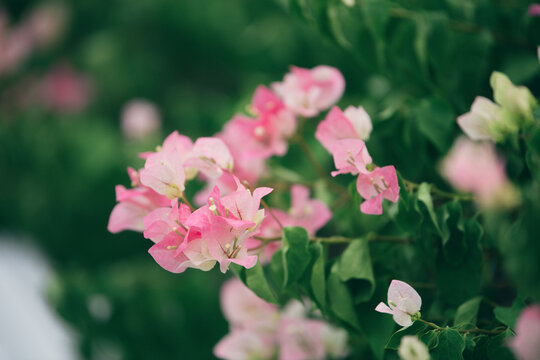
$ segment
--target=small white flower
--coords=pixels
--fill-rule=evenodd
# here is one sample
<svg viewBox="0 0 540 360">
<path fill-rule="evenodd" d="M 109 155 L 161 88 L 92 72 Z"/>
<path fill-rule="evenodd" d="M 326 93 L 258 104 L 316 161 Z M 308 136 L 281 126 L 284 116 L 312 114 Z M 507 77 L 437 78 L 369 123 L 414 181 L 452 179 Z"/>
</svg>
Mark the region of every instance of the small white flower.
<svg viewBox="0 0 540 360">
<path fill-rule="evenodd" d="M 404 336 L 401 340 L 400 345 L 398 349 L 398 354 L 401 360 L 429 360 L 430 358 L 429 352 L 427 346 L 422 342 L 415 336 Z"/>
</svg>

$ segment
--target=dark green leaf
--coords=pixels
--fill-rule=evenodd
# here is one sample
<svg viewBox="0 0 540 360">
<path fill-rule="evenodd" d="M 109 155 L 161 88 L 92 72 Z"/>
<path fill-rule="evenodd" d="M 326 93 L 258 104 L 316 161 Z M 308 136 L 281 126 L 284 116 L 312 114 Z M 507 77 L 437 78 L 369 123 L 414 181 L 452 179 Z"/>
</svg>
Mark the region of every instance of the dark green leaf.
<svg viewBox="0 0 540 360">
<path fill-rule="evenodd" d="M 464 358 L 462 354 L 465 348 L 465 342 L 461 334 L 457 331 L 453 329 L 447 328 L 439 333 L 437 346 L 431 351 L 431 355 L 433 360 L 459 360 Z"/>
<path fill-rule="evenodd" d="M 503 324 L 513 329 L 514 329 L 517 319 L 522 311 L 526 305 L 522 298 L 517 297 L 514 301 L 511 307 L 505 307 L 499 306 L 494 308 L 494 314 L 497 320 Z"/>
<path fill-rule="evenodd" d="M 402 328 L 394 333 L 388 341 L 385 348 L 396 350 L 398 349 L 401 341 L 402 337 L 409 335 L 415 335 L 420 336 L 425 333 L 428 327 L 425 323 L 419 321 L 415 321 L 412 325 L 406 328 Z"/>
<path fill-rule="evenodd" d="M 355 299 L 357 301 L 366 301 L 370 299 L 374 290 L 374 280 L 368 242 L 366 238 L 361 238 L 350 243 L 337 262 L 337 269 L 339 277 L 342 282 L 347 282 L 354 289 Z"/>
<path fill-rule="evenodd" d="M 438 98 L 429 98 L 427 99 L 422 99 L 418 105 L 414 108 L 414 113 L 420 132 L 429 139 L 434 146 L 438 149 L 440 153 L 445 153 L 448 149 L 452 135 L 452 130 L 455 125 L 456 117 L 450 105 L 446 102 Z"/>
</svg>

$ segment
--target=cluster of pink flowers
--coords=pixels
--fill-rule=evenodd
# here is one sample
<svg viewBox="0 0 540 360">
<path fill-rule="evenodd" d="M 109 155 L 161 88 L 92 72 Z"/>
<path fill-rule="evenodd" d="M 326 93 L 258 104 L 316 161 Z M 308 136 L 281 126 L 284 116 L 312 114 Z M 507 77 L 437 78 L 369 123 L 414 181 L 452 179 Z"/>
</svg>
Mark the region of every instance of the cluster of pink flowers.
<svg viewBox="0 0 540 360">
<path fill-rule="evenodd" d="M 311 109 L 311 113 L 323 110 L 339 99 L 343 91 L 344 81 L 338 70 L 325 66 L 320 66 L 311 70 L 292 67 L 292 73 L 286 76 L 284 82 L 272 84 L 275 89 L 281 89 L 282 98 L 264 85 L 256 89 L 250 108 L 253 116 L 237 115 L 224 125 L 223 131 L 212 137 L 200 138 L 195 141 L 175 131 L 155 151 L 139 154 L 145 161 L 144 169 L 138 170 L 128 169 L 133 189 L 127 189 L 119 184 L 117 188 L 117 204 L 109 219 L 109 231 L 114 232 L 125 230 L 144 231 L 144 236 L 156 243 L 149 252 L 162 267 L 173 272 L 183 272 L 188 266 L 208 271 L 218 262 L 224 273 L 233 262 L 249 268 L 256 264 L 258 254 L 262 252 L 262 261 L 267 261 L 281 245 L 277 241 L 266 246 L 254 236 L 280 237 L 282 226 L 303 226 L 312 235 L 329 221 L 332 213 L 323 202 L 310 198 L 309 189 L 299 185 L 291 186 L 292 202 L 289 213 L 274 209 L 270 218 L 260 206 L 262 198 L 273 190 L 265 187 L 251 189 L 251 184 L 255 184 L 264 172 L 265 160 L 272 156 L 283 156 L 287 151 L 287 139 L 296 131 L 297 115 Z M 206 188 L 195 196 L 195 202 L 200 208 L 192 209 L 184 194 L 186 182 L 198 176 L 207 183 Z M 300 110 L 289 105 L 291 97 L 307 99 Z M 128 127 L 129 114 L 126 109 L 124 124 Z"/>
<path fill-rule="evenodd" d="M 56 40 L 62 31 L 66 20 L 66 9 L 58 4 L 46 3 L 36 8 L 16 26 L 8 27 L 8 16 L 0 9 L 0 76 L 14 70 L 28 57 L 39 47 L 46 46 Z"/>
<path fill-rule="evenodd" d="M 231 279 L 223 287 L 221 293 L 221 304 L 224 315 L 230 324 L 231 332 L 220 341 L 214 349 L 214 354 L 219 358 L 235 360 L 263 359 L 300 360 L 312 360 L 332 358 L 341 358 L 347 356 L 347 333 L 342 329 L 337 328 L 319 319 L 307 317 L 303 304 L 295 300 L 290 302 L 283 310 L 260 299 L 237 279 Z"/>
<path fill-rule="evenodd" d="M 396 203 L 399 198 L 399 188 L 397 176 L 394 166 L 379 167 L 375 166 L 363 140 L 368 140 L 372 127 L 370 117 L 362 107 L 357 108 L 349 107 L 343 112 L 335 106 L 318 126 L 315 136 L 328 151 L 333 154 L 334 161 L 337 171 L 332 172 L 332 177 L 341 174 L 348 174 L 357 175 L 357 190 L 364 200 L 360 208 L 363 213 L 377 215 L 382 214 L 382 202 L 383 198 Z"/>
</svg>

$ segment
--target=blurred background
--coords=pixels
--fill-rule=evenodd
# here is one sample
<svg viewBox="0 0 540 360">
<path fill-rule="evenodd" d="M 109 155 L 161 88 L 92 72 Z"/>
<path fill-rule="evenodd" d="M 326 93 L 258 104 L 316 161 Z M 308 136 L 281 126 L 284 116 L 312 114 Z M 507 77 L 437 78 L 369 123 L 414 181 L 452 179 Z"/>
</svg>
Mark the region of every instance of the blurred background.
<svg viewBox="0 0 540 360">
<path fill-rule="evenodd" d="M 115 204 L 114 185 L 129 185 L 126 166 L 142 167 L 136 153 L 151 150 L 175 129 L 193 138 L 214 134 L 235 112 L 244 111 L 257 85 L 281 80 L 291 64 L 309 68 L 323 63 L 341 69 L 348 84 L 342 104 L 364 105 L 372 115 L 378 136 L 370 143 L 370 152 L 384 163 L 391 161 L 410 179 L 442 182 L 432 166 L 448 149 L 458 131 L 454 118 L 467 111 L 476 95 L 489 95 L 488 75 L 494 70 L 505 71 L 514 82 L 526 85 L 537 95 L 539 88 L 536 46 L 540 41 L 540 26 L 525 15 L 528 1 L 373 1 L 215 0 L 83 0 L 59 2 L 22 0 L 1 0 L 0 13 L 0 359 L 212 359 L 212 348 L 228 330 L 219 308 L 218 288 L 224 278 L 217 269 L 208 273 L 190 269 L 182 276 L 170 274 L 155 264 L 147 252 L 151 243 L 136 232 L 107 233 L 108 216 Z M 387 145 L 396 132 L 407 135 L 399 150 L 391 152 Z M 294 148 L 283 164 L 294 165 Z M 136 120 L 141 112 L 152 121 Z M 322 158 L 324 151 L 319 146 L 315 150 Z"/>
</svg>

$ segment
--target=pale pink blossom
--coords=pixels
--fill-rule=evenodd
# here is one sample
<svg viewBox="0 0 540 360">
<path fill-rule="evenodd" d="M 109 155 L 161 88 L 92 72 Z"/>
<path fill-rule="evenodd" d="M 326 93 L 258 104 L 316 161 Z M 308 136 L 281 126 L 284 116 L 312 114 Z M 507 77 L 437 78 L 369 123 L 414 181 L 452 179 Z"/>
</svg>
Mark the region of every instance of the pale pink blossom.
<svg viewBox="0 0 540 360">
<path fill-rule="evenodd" d="M 501 107 L 490 100 L 479 96 L 474 101 L 469 112 L 460 116 L 457 120 L 458 124 L 468 137 L 473 140 L 484 140 L 499 141 L 502 137 L 501 128 L 503 119 L 501 112 Z"/>
<path fill-rule="evenodd" d="M 279 308 L 275 305 L 269 303 L 261 299 L 248 288 L 237 278 L 233 278 L 225 283 L 222 287 L 220 294 L 221 307 L 224 315 L 230 324 L 232 328 L 236 328 L 256 330 L 262 332 L 271 333 L 276 331 L 278 324 L 279 316 Z"/>
<path fill-rule="evenodd" d="M 307 187 L 300 185 L 293 185 L 291 188 L 291 206 L 288 212 L 284 212 L 278 209 L 272 209 L 273 215 L 278 219 L 282 226 L 299 226 L 305 228 L 310 236 L 314 236 L 317 231 L 325 225 L 331 219 L 332 214 L 326 204 L 319 200 L 310 198 L 310 192 Z M 260 261 L 264 263 L 271 261 L 273 255 L 281 246 L 281 241 L 273 241 L 268 243 L 261 249 L 262 241 L 254 238 L 249 238 L 246 243 L 247 249 L 255 249 L 259 254 Z M 280 226 L 273 216 L 266 216 L 261 224 L 258 236 L 266 238 L 273 238 L 281 236 L 282 230 Z"/>
<path fill-rule="evenodd" d="M 187 229 L 183 223 L 184 223 L 191 214 L 189 207 L 185 204 L 179 202 L 177 198 L 171 201 L 171 206 L 163 207 L 155 209 L 144 218 L 144 237 L 158 243 L 171 232 L 180 232 L 185 235 Z"/>
<path fill-rule="evenodd" d="M 357 189 L 360 195 L 366 200 L 362 203 L 360 208 L 363 213 L 368 214 L 378 215 L 382 214 L 382 202 L 383 198 L 395 203 L 399 200 L 399 193 L 400 189 L 398 183 L 397 175 L 394 166 L 387 166 L 380 168 L 375 168 L 372 172 L 366 173 L 360 173 L 357 179 Z"/>
<path fill-rule="evenodd" d="M 34 8 L 24 22 L 25 26 L 28 27 L 33 38 L 33 42 L 38 46 L 46 46 L 55 42 L 60 36 L 64 30 L 68 16 L 67 9 L 59 2 L 45 2 Z"/>
<path fill-rule="evenodd" d="M 509 345 L 519 360 L 536 360 L 540 358 L 540 306 L 536 305 L 530 305 L 522 311 L 517 321 L 515 329 L 516 335 L 510 342 Z"/>
<path fill-rule="evenodd" d="M 280 321 L 278 334 L 279 348 L 279 360 L 322 360 L 326 359 L 326 353 L 321 335 L 324 324 L 322 321 L 308 319 L 289 317 L 285 317 Z"/>
<path fill-rule="evenodd" d="M 60 65 L 55 67 L 46 74 L 39 86 L 39 97 L 43 105 L 57 111 L 70 113 L 80 111 L 87 107 L 91 101 L 93 88 L 89 78 L 73 69 L 70 65 Z"/>
<path fill-rule="evenodd" d="M 136 99 L 137 100 L 132 100 L 123 107 L 121 118 L 121 124 L 123 135 L 129 139 L 142 139 L 154 133 L 160 129 L 161 125 L 161 120 L 160 113 L 155 104 L 146 100 Z"/>
<path fill-rule="evenodd" d="M 350 106 L 343 112 L 337 107 L 333 107 L 322 122 L 319 123 L 315 135 L 317 139 L 330 153 L 336 141 L 344 139 L 353 139 L 368 140 L 372 129 L 372 125 L 370 117 L 362 107 L 357 108 Z"/>
<path fill-rule="evenodd" d="M 421 298 L 417 292 L 412 287 L 406 283 L 398 280 L 392 280 L 388 290 L 388 305 L 380 302 L 375 309 L 376 311 L 393 315 L 394 321 L 399 325 L 405 327 L 412 325 L 414 316 L 414 318 L 418 317 L 422 302 Z"/>
<path fill-rule="evenodd" d="M 110 232 L 115 233 L 125 230 L 144 231 L 144 217 L 154 210 L 158 208 L 170 205 L 170 200 L 165 197 L 155 192 L 151 189 L 143 186 L 136 186 L 139 184 L 136 182 L 137 172 L 133 169 L 128 169 L 132 182 L 136 187 L 132 189 L 127 189 L 121 185 L 116 185 L 116 199 L 118 203 L 114 208 L 109 218 L 108 229 Z"/>
<path fill-rule="evenodd" d="M 345 83 L 343 76 L 337 69 L 329 66 L 321 65 L 312 69 L 308 69 L 291 66 L 290 73 L 285 75 L 283 82 L 277 82 L 272 84 L 273 89 L 283 100 L 288 107 L 297 113 L 305 117 L 311 117 L 315 116 L 321 111 L 325 110 L 340 99 L 344 91 Z"/>
<path fill-rule="evenodd" d="M 225 125 L 224 132 L 229 139 L 236 142 L 240 142 L 245 153 L 244 157 L 249 158 L 267 158 L 273 155 L 283 156 L 286 153 L 288 145 L 285 137 L 282 135 L 268 116 L 262 116 L 256 119 L 251 118 L 243 115 L 237 115 Z"/>
<path fill-rule="evenodd" d="M 540 16 L 540 4 L 534 3 L 536 4 L 530 4 L 528 10 L 528 15 L 532 17 L 536 16 Z"/>
<path fill-rule="evenodd" d="M 214 348 L 214 355 L 219 358 L 227 360 L 269 360 L 274 358 L 276 350 L 276 346 L 272 338 L 259 333 L 248 330 L 233 330 L 223 338 L 222 338 Z"/>
<path fill-rule="evenodd" d="M 334 143 L 332 150 L 335 166 L 337 170 L 332 172 L 332 176 L 336 176 L 340 174 L 345 174 L 349 173 L 353 175 L 360 173 L 365 173 L 369 172 L 367 168 L 368 165 L 372 164 L 372 159 L 363 141 L 358 139 L 342 139 L 344 140 L 339 140 Z"/>
<path fill-rule="evenodd" d="M 140 179 L 142 184 L 151 188 L 158 193 L 162 194 L 171 199 L 182 196 L 185 188 L 186 172 L 185 174 L 184 163 L 193 146 L 192 142 L 188 137 L 181 135 L 176 131 L 166 138 L 160 150 L 146 155 L 146 161 L 144 169 L 140 173 Z"/>
<path fill-rule="evenodd" d="M 207 137 L 197 139 L 186 159 L 185 164 L 185 168 L 191 168 L 202 173 L 208 177 L 213 178 L 219 178 L 225 171 L 228 172 L 233 169 L 233 158 L 228 148 L 222 140 L 218 138 Z"/>
<path fill-rule="evenodd" d="M 519 200 L 519 195 L 509 182 L 506 174 L 504 161 L 498 157 L 493 143 L 475 143 L 463 137 L 457 139 L 449 153 L 442 162 L 442 173 L 451 184 L 458 190 L 466 192 L 472 192 L 479 204 L 489 207 L 494 206 L 511 206 Z"/>
<path fill-rule="evenodd" d="M 326 204 L 319 200 L 310 198 L 310 192 L 307 187 L 299 185 L 293 185 L 291 188 L 291 207 L 289 210 L 289 216 L 285 221 L 285 226 L 300 226 L 306 229 L 309 235 L 312 236 L 330 220 L 333 215 Z"/>
<path fill-rule="evenodd" d="M 256 115 L 259 117 L 267 117 L 269 122 L 272 124 L 278 134 L 283 138 L 287 138 L 294 134 L 296 129 L 297 121 L 295 114 L 291 111 L 277 95 L 265 86 L 261 85 L 257 87 L 252 100 L 252 106 Z"/>
</svg>

